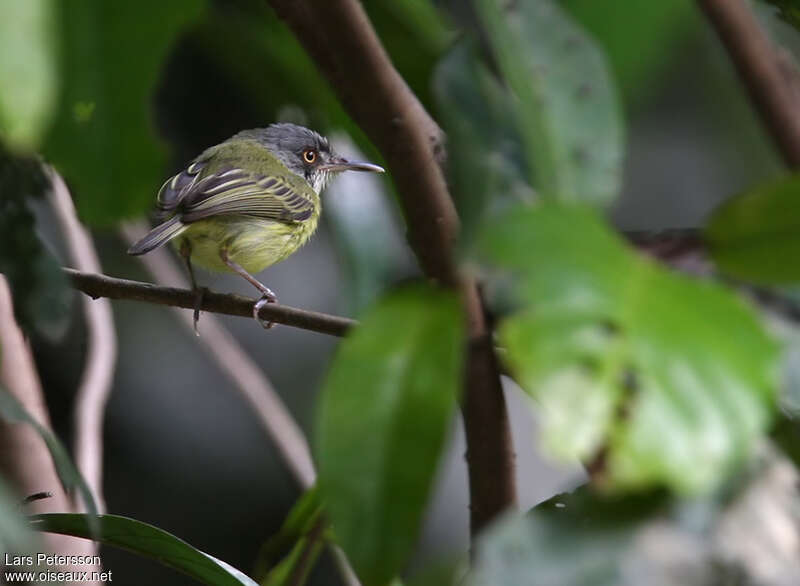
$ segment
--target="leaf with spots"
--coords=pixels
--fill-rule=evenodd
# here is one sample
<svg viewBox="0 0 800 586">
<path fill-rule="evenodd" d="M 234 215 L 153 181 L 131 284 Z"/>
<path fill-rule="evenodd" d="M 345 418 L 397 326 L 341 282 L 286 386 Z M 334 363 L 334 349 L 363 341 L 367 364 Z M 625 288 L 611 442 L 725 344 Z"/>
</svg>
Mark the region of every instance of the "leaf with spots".
<svg viewBox="0 0 800 586">
<path fill-rule="evenodd" d="M 602 53 L 591 39 L 551 0 L 474 0 L 500 70 L 516 98 L 515 112 L 522 136 L 533 186 L 544 196 L 564 201 L 581 201 L 597 205 L 608 205 L 618 196 L 621 187 L 623 155 L 623 128 L 617 94 Z"/>
<path fill-rule="evenodd" d="M 561 458 L 579 458 L 602 464 L 601 481 L 611 491 L 663 485 L 681 493 L 700 491 L 715 486 L 748 455 L 773 416 L 777 390 L 778 347 L 750 307 L 722 286 L 677 274 L 633 253 L 590 210 L 549 203 L 516 210 L 487 230 L 482 244 L 492 259 L 518 276 L 514 289 L 522 309 L 504 320 L 499 331 L 509 365 L 519 383 L 539 402 L 543 417 L 543 441 L 551 453 Z"/>
</svg>

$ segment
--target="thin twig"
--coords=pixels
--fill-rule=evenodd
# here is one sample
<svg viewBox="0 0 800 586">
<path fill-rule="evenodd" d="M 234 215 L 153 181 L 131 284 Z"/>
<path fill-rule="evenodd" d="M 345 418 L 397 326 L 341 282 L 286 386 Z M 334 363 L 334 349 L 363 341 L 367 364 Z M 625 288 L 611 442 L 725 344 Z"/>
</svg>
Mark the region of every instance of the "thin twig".
<svg viewBox="0 0 800 586">
<path fill-rule="evenodd" d="M 99 512 L 103 513 L 105 509 L 102 486 L 103 472 L 103 424 L 105 408 L 111 391 L 117 353 L 117 343 L 110 301 L 103 299 L 95 303 L 85 297 L 82 304 L 87 326 L 88 339 L 85 362 L 75 401 L 75 455 L 76 465 L 84 477 L 95 498 Z M 81 271 L 96 273 L 102 272 L 101 265 L 90 236 L 79 221 L 68 189 L 61 176 L 54 169 L 49 169 L 52 185 L 50 200 L 63 235 L 71 264 Z"/>
<path fill-rule="evenodd" d="M 714 27 L 731 58 L 756 108 L 777 144 L 784 159 L 788 166 L 794 168 L 800 167 L 800 109 L 792 83 L 787 76 L 786 65 L 761 27 L 752 11 L 744 0 L 698 0 L 699 4 Z"/>
<path fill-rule="evenodd" d="M 311 2 L 307 0 L 269 0 L 275 11 L 283 18 L 314 61 L 354 120 L 382 152 L 397 189 L 408 229 L 409 241 L 426 275 L 461 294 L 467 318 L 470 341 L 463 403 L 470 485 L 471 533 L 475 535 L 502 511 L 516 505 L 516 495 L 513 449 L 509 421 L 497 366 L 481 301 L 475 282 L 461 275 L 454 254 L 454 244 L 460 225 L 439 161 L 443 159 L 442 132 L 393 66 L 360 3 L 356 0 L 331 0 L 324 2 Z"/>
<path fill-rule="evenodd" d="M 148 283 L 110 277 L 105 275 L 85 273 L 71 269 L 63 269 L 71 280 L 73 286 L 93 298 L 126 299 L 189 309 L 193 309 L 195 305 L 195 294 L 192 290 L 170 287 L 163 287 Z M 263 307 L 260 312 L 261 319 L 334 336 L 344 336 L 350 328 L 357 324 L 354 320 L 337 316 L 276 304 L 270 304 Z M 203 295 L 200 309 L 208 312 L 252 318 L 254 299 L 234 294 L 223 294 L 207 291 Z"/>
<path fill-rule="evenodd" d="M 309 446 L 303 432 L 264 373 L 219 320 L 213 314 L 205 314 L 200 324 L 202 334 L 198 340 L 209 356 L 234 384 L 236 389 L 250 405 L 262 427 L 274 443 L 284 463 L 299 486 L 305 491 L 315 483 L 316 476 Z M 164 250 L 158 250 L 139 258 L 157 282 L 187 285 L 187 279 Z M 142 223 L 126 225 L 121 231 L 129 245 L 138 240 L 148 231 Z M 192 312 L 175 310 L 186 331 L 193 332 L 194 328 Z"/>
</svg>

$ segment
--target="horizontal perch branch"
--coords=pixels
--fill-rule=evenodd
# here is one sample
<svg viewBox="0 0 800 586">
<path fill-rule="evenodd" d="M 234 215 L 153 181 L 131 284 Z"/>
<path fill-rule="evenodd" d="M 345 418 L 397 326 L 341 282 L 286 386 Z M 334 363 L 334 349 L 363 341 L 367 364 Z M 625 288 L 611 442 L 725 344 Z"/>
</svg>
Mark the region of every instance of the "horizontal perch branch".
<svg viewBox="0 0 800 586">
<path fill-rule="evenodd" d="M 192 290 L 158 286 L 148 283 L 110 277 L 104 275 L 84 273 L 73 269 L 64 269 L 75 288 L 94 298 L 124 299 L 192 309 L 195 304 L 195 294 Z M 335 336 L 342 336 L 357 323 L 352 319 L 275 304 L 269 304 L 260 310 L 260 317 L 264 320 Z M 210 312 L 237 316 L 252 317 L 254 299 L 234 294 L 223 294 L 205 290 L 200 309 Z"/>
</svg>

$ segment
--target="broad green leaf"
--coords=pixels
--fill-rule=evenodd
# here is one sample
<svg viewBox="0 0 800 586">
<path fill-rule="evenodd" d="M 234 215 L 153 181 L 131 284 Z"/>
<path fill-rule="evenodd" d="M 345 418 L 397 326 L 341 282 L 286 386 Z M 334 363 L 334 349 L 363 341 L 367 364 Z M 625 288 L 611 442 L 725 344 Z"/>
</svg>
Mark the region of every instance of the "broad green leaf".
<svg viewBox="0 0 800 586">
<path fill-rule="evenodd" d="M 501 0 L 474 0 L 501 71 L 517 99 L 515 111 L 525 147 L 529 170 L 532 174 L 532 183 L 543 196 L 564 201 L 580 201 L 598 205 L 608 205 L 618 196 L 621 184 L 623 151 L 623 127 L 616 93 L 601 52 L 590 38 L 551 0 L 531 0 L 524 2 Z"/>
<path fill-rule="evenodd" d="M 237 569 L 197 549 L 175 536 L 152 525 L 117 515 L 101 515 L 96 518 L 99 525 L 98 533 L 93 533 L 90 529 L 89 515 L 64 513 L 34 515 L 29 518 L 31 527 L 37 531 L 56 533 L 96 540 L 101 543 L 127 550 L 151 559 L 188 575 L 204 584 L 212 586 L 259 586 L 253 580 Z"/>
<path fill-rule="evenodd" d="M 156 139 L 150 109 L 153 90 L 163 61 L 176 35 L 199 15 L 204 3 L 200 0 L 145 0 L 134 2 L 109 2 L 105 0 L 71 0 L 60 12 L 61 61 L 60 68 L 64 73 L 57 117 L 44 149 L 46 156 L 71 184 L 79 213 L 83 220 L 91 224 L 111 224 L 122 218 L 150 210 L 156 192 L 163 180 L 163 149 Z"/>
<path fill-rule="evenodd" d="M 89 513 L 93 516 L 97 514 L 97 507 L 88 485 L 72 462 L 67 451 L 52 431 L 44 427 L 28 413 L 20 402 L 11 393 L 0 387 L 0 418 L 10 423 L 25 423 L 31 425 L 41 437 L 45 443 L 54 463 L 58 475 L 64 488 L 68 492 L 78 491 Z"/>
<path fill-rule="evenodd" d="M 713 214 L 706 229 L 705 237 L 712 257 L 721 271 L 734 277 L 761 284 L 788 284 L 800 282 L 800 265 L 797 261 L 800 256 L 800 177 L 792 176 L 753 189 L 722 204 Z"/>
<path fill-rule="evenodd" d="M 516 201 L 533 199 L 533 193 L 527 182 L 528 175 L 521 138 L 513 116 L 513 106 L 510 95 L 499 83 L 480 60 L 476 51 L 466 42 L 460 42 L 439 62 L 434 80 L 434 93 L 437 100 L 439 115 L 448 139 L 448 170 L 452 190 L 462 224 L 460 239 L 468 244 L 481 224 L 501 209 Z"/>
<path fill-rule="evenodd" d="M 797 488 L 798 474 L 788 461 L 774 450 L 763 449 L 742 476 L 724 490 L 702 499 L 683 500 L 667 499 L 663 492 L 609 499 L 584 487 L 571 494 L 558 495 L 524 515 L 507 516 L 480 537 L 472 575 L 466 581 L 466 586 L 514 586 L 533 584 L 540 586 L 657 586 L 785 585 L 794 584 L 800 568 L 792 545 L 800 535 L 797 524 L 800 495 Z"/>
<path fill-rule="evenodd" d="M 682 493 L 711 489 L 750 453 L 772 417 L 777 393 L 777 345 L 765 331 L 757 316 L 741 299 L 717 284 L 693 279 L 669 271 L 631 251 L 589 210 L 550 204 L 516 210 L 486 231 L 485 248 L 499 265 L 519 275 L 517 294 L 523 309 L 506 319 L 499 330 L 510 366 L 520 384 L 536 398 L 542 408 L 543 441 L 550 451 L 561 458 L 594 459 L 604 450 L 606 486 L 612 491 L 663 485 Z"/>
<path fill-rule="evenodd" d="M 401 570 L 413 546 L 448 427 L 455 407 L 463 363 L 463 326 L 459 303 L 454 295 L 424 287 L 405 289 L 382 299 L 364 315 L 360 325 L 341 344 L 323 388 L 315 444 L 323 506 L 330 519 L 335 539 L 343 548 L 365 586 L 384 586 Z"/>
<path fill-rule="evenodd" d="M 35 218 L 29 207 L 30 200 L 41 197 L 49 187 L 49 180 L 45 175 L 40 161 L 35 157 L 8 153 L 0 143 L 0 272 L 8 279 L 12 292 L 16 320 L 27 332 L 34 328 L 49 339 L 57 339 L 64 333 L 68 325 L 69 312 L 73 293 L 57 261 L 44 247 L 37 233 Z"/>
<path fill-rule="evenodd" d="M 0 138 L 14 150 L 34 151 L 53 116 L 58 84 L 56 67 L 54 13 L 56 3 L 52 0 L 0 0 Z"/>
</svg>

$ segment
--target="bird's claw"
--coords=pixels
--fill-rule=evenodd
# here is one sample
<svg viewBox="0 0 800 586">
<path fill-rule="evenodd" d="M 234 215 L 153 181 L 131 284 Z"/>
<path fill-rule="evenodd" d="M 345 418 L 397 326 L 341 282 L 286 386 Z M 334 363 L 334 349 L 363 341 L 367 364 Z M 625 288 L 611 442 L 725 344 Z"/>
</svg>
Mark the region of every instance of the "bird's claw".
<svg viewBox="0 0 800 586">
<path fill-rule="evenodd" d="M 193 311 L 193 327 L 195 335 L 199 337 L 199 334 L 197 326 L 199 320 L 202 303 L 204 295 L 208 289 L 205 287 L 196 287 L 194 291 L 195 293 L 195 300 Z"/>
<path fill-rule="evenodd" d="M 260 299 L 253 305 L 253 315 L 255 320 L 265 329 L 270 329 L 275 326 L 275 322 L 271 321 L 262 320 L 259 315 L 262 308 L 269 303 L 277 303 L 277 298 L 273 292 L 267 289 L 262 295 Z"/>
</svg>

